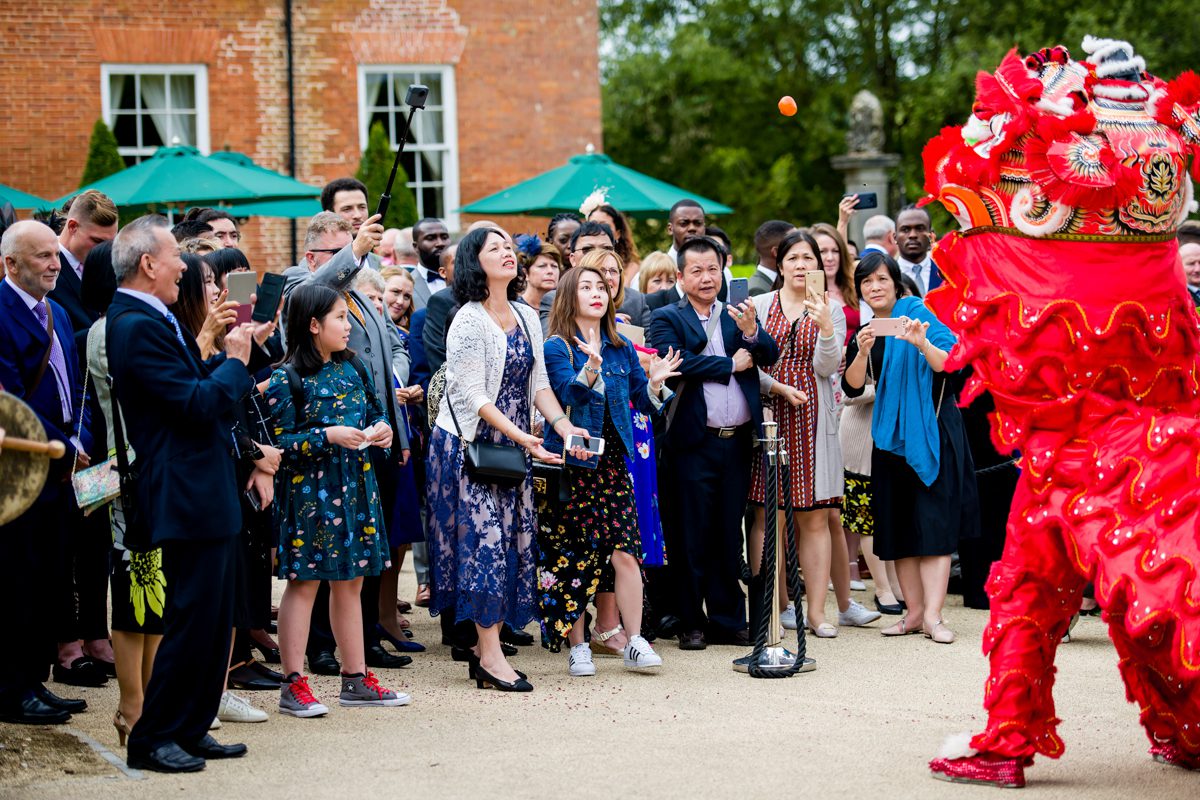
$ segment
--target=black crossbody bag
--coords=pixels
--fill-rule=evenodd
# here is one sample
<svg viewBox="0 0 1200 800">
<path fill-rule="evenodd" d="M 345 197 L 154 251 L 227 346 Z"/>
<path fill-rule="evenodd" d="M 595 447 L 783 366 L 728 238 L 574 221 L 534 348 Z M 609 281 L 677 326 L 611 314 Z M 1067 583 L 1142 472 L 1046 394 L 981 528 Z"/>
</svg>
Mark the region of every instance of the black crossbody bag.
<svg viewBox="0 0 1200 800">
<path fill-rule="evenodd" d="M 509 488 L 520 485 L 527 478 L 526 453 L 522 447 L 475 440 L 464 445 L 464 472 L 478 482 Z M 533 377 L 536 364 L 536 354 L 532 352 L 534 345 L 522 315 L 514 308 L 514 313 L 528 340 L 534 360 L 530 373 L 528 395 L 532 404 Z M 446 399 L 459 439 L 463 438 L 461 429 L 454 412 L 452 397 Z"/>
</svg>

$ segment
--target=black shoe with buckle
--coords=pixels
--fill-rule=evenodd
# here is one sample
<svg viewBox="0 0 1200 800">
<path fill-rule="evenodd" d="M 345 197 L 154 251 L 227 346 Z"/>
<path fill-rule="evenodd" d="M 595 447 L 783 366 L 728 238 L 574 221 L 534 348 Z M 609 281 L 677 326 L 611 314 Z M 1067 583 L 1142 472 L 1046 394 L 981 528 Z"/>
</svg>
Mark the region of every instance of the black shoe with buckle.
<svg viewBox="0 0 1200 800">
<path fill-rule="evenodd" d="M 326 676 L 340 676 L 340 665 L 334 655 L 333 651 L 323 649 L 308 654 L 308 663 L 310 671 L 315 674 Z"/>
<path fill-rule="evenodd" d="M 396 669 L 412 664 L 412 658 L 404 655 L 394 655 L 387 652 L 380 643 L 366 644 L 365 653 L 366 664 L 373 668 Z"/>
</svg>

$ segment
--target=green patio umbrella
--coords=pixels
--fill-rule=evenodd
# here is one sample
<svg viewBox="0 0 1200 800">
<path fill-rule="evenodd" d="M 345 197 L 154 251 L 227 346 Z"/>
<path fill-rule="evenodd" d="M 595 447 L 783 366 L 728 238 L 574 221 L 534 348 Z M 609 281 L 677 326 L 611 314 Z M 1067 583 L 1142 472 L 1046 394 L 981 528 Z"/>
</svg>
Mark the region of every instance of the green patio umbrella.
<svg viewBox="0 0 1200 800">
<path fill-rule="evenodd" d="M 33 209 L 38 210 L 53 207 L 51 201 L 19 190 L 0 183 L 0 204 L 9 203 L 17 210 Z"/>
<path fill-rule="evenodd" d="M 238 217 L 249 217 L 253 216 L 298 219 L 314 216 L 322 210 L 318 199 L 319 189 L 314 197 L 296 199 L 254 201 L 246 203 L 234 203 L 221 207 Z M 280 174 L 259 165 L 248 156 L 236 151 L 222 150 L 213 153 L 208 157 L 274 175 Z"/>
<path fill-rule="evenodd" d="M 475 214 L 549 216 L 562 212 L 578 211 L 581 204 L 594 190 L 602 189 L 606 192 L 607 202 L 629 216 L 639 219 L 661 217 L 678 201 L 686 198 L 699 202 L 707 214 L 732 214 L 732 209 L 717 202 L 622 166 L 603 154 L 589 153 L 571 157 L 567 164 L 534 177 L 460 208 L 462 212 Z"/>
<path fill-rule="evenodd" d="M 242 201 L 287 200 L 318 197 L 321 190 L 258 166 L 247 166 L 230 158 L 204 157 L 195 147 L 161 147 L 150 159 L 81 188 L 56 201 L 60 203 L 86 189 L 94 189 L 104 192 L 121 208 L 195 205 L 226 205 Z"/>
</svg>

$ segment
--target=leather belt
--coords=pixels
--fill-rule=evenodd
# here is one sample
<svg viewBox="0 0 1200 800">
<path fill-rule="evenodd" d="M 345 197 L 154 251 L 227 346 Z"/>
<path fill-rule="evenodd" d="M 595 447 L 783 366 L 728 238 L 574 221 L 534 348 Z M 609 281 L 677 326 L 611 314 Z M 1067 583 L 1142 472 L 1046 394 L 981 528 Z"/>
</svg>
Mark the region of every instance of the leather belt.
<svg viewBox="0 0 1200 800">
<path fill-rule="evenodd" d="M 724 439 L 733 437 L 743 426 L 721 427 L 706 426 L 706 430 L 709 435 Z"/>
</svg>

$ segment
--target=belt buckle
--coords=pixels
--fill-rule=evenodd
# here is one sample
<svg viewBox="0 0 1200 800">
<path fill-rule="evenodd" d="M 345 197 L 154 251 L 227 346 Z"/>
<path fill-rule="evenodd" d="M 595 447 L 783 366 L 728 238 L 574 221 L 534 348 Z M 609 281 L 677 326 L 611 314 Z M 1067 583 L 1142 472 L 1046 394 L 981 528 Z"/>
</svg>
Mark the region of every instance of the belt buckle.
<svg viewBox="0 0 1200 800">
<path fill-rule="evenodd" d="M 732 438 L 736 431 L 736 427 L 724 427 L 717 429 L 717 433 L 718 437 L 723 439 Z"/>
</svg>

